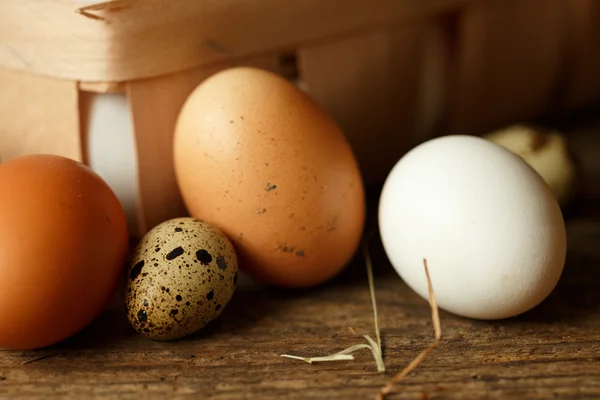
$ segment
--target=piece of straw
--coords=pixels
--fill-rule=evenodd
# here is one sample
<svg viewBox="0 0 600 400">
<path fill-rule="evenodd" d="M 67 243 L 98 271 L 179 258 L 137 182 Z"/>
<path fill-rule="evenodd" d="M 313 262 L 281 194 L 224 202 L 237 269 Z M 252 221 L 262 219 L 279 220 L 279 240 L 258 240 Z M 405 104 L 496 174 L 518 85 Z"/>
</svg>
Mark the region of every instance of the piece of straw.
<svg viewBox="0 0 600 400">
<path fill-rule="evenodd" d="M 429 301 L 434 329 L 435 337 L 433 342 L 414 359 L 399 373 L 392 378 L 379 392 L 376 397 L 377 400 L 383 400 L 387 394 L 389 394 L 395 385 L 401 381 L 412 371 L 438 346 L 442 333 L 438 306 L 435 297 L 426 259 L 423 260 L 428 285 Z"/>
<path fill-rule="evenodd" d="M 374 281 L 370 253 L 368 247 L 368 243 L 365 239 L 363 243 L 363 252 L 365 259 L 369 283 L 370 294 L 373 311 L 377 343 L 368 335 L 363 335 L 369 344 L 359 344 L 352 346 L 337 353 L 320 357 L 302 357 L 285 354 L 281 355 L 281 357 L 304 361 L 310 364 L 319 362 L 354 360 L 352 353 L 358 350 L 367 349 L 371 350 L 376 363 L 378 372 L 385 372 L 385 366 L 383 361 L 381 340 L 378 322 L 378 315 L 375 297 Z"/>
<path fill-rule="evenodd" d="M 358 350 L 365 349 L 370 349 L 376 362 L 378 372 L 385 372 L 385 367 L 382 354 L 382 349 L 380 333 L 378 321 L 378 315 L 375 297 L 374 281 L 370 254 L 368 249 L 367 240 L 363 245 L 363 249 L 369 282 L 369 286 L 374 318 L 377 343 L 368 335 L 363 335 L 369 344 L 358 344 L 331 355 L 319 357 L 302 357 L 284 354 L 281 357 L 304 361 L 310 364 L 318 362 L 354 360 L 352 353 Z M 376 400 L 384 400 L 386 395 L 390 393 L 395 385 L 401 381 L 421 363 L 438 345 L 440 341 L 442 333 L 438 307 L 434 292 L 428 267 L 427 260 L 423 259 L 424 268 L 428 286 L 429 302 L 435 337 L 433 342 L 416 357 L 400 372 L 396 375 L 377 393 Z"/>
</svg>

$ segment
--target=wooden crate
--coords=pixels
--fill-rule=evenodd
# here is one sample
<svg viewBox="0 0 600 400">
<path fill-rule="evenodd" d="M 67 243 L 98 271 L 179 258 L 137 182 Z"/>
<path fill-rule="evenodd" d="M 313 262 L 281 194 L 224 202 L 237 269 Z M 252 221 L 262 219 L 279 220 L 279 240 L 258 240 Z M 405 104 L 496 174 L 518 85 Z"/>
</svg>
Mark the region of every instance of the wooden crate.
<svg viewBox="0 0 600 400">
<path fill-rule="evenodd" d="M 185 213 L 173 172 L 171 139 L 177 114 L 189 93 L 210 74 L 233 65 L 255 65 L 299 81 L 320 105 L 335 117 L 352 143 L 367 182 L 380 182 L 400 156 L 416 143 L 439 133 L 478 133 L 512 122 L 583 107 L 600 97 L 600 53 L 592 51 L 600 39 L 600 6 L 593 0 L 286 0 L 245 1 L 241 0 L 118 0 L 85 6 L 74 0 L 0 0 L 0 159 L 4 160 L 30 153 L 56 153 L 89 163 L 88 146 L 89 97 L 96 93 L 123 93 L 129 105 L 135 141 L 138 189 L 134 200 L 137 216 L 133 234 L 140 235 L 162 221 Z"/>
</svg>

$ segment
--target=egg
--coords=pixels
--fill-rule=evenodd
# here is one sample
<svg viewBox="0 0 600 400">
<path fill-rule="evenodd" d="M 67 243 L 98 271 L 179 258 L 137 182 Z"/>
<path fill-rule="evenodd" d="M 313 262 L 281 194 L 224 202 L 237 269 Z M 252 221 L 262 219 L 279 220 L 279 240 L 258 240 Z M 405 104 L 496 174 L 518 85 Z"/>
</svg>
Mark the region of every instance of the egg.
<svg viewBox="0 0 600 400">
<path fill-rule="evenodd" d="M 0 168 L 0 349 L 32 349 L 52 345 L 77 333 L 99 315 L 115 293 L 126 263 L 128 236 L 125 214 L 118 199 L 106 183 L 88 167 L 69 159 L 51 155 L 30 155 L 5 161 Z"/>
<path fill-rule="evenodd" d="M 302 288 L 318 285 L 337 275 L 353 256 L 360 242 L 365 218 L 365 197 L 362 177 L 354 154 L 344 135 L 333 119 L 319 108 L 312 99 L 294 84 L 270 72 L 248 67 L 236 67 L 215 74 L 202 83 L 188 98 L 177 121 L 174 143 L 175 174 L 185 203 L 191 215 L 214 225 L 231 238 L 240 258 L 240 268 L 264 284 L 292 288 Z"/>
<path fill-rule="evenodd" d="M 520 124 L 516 124 L 485 134 L 483 137 L 509 150 L 523 158 L 544 180 L 550 187 L 553 193 L 561 205 L 564 206 L 576 195 L 577 169 L 568 148 L 566 139 L 559 131 L 547 131 Z"/>
<path fill-rule="evenodd" d="M 126 301 L 128 320 L 137 331 L 155 340 L 168 340 L 181 338 L 198 331 L 211 321 L 219 317 L 235 292 L 238 269 L 237 256 L 231 243 L 225 235 L 211 225 L 192 218 L 177 218 L 159 224 L 145 235 L 134 251 L 128 271 L 126 290 Z"/>
<path fill-rule="evenodd" d="M 566 254 L 566 234 L 564 221 L 559 204 L 541 177 L 522 159 L 506 149 L 482 138 L 458 135 L 452 135 L 431 140 L 412 149 L 396 164 L 385 181 L 379 204 L 379 219 L 380 233 L 385 251 L 391 263 L 404 282 L 424 299 L 428 297 L 427 283 L 422 260 L 427 259 L 435 294 L 440 308 L 460 316 L 477 319 L 499 319 L 512 317 L 530 310 L 544 300 L 556 286 L 564 266 Z"/>
</svg>

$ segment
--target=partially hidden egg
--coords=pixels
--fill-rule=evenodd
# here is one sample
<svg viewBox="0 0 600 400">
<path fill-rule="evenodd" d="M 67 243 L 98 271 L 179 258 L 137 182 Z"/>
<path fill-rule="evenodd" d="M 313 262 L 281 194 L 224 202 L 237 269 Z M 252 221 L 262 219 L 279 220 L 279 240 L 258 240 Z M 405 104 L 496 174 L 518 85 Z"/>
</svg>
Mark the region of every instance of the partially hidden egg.
<svg viewBox="0 0 600 400">
<path fill-rule="evenodd" d="M 125 215 L 119 200 L 104 181 L 88 167 L 70 159 L 52 155 L 30 155 L 6 161 L 0 165 L 0 349 L 32 349 L 52 345 L 77 333 L 100 314 L 113 296 L 125 268 L 128 245 L 128 233 Z"/>
<path fill-rule="evenodd" d="M 240 268 L 262 282 L 283 287 L 301 288 L 321 284 L 339 273 L 353 256 L 360 242 L 365 218 L 365 200 L 363 183 L 355 156 L 346 138 L 332 118 L 325 113 L 304 93 L 292 83 L 272 73 L 253 68 L 239 67 L 219 72 L 206 80 L 190 95 L 181 112 L 177 123 L 174 144 L 175 172 L 184 201 L 191 215 L 219 227 L 233 242 L 240 258 Z"/>
<path fill-rule="evenodd" d="M 523 158 L 544 180 L 548 184 L 561 206 L 565 206 L 575 195 L 577 183 L 577 169 L 574 160 L 569 151 L 566 138 L 560 132 L 545 130 L 521 124 L 516 124 L 485 134 L 483 137 L 509 150 Z"/>
<path fill-rule="evenodd" d="M 137 331 L 155 340 L 170 340 L 187 336 L 201 329 L 211 321 L 219 317 L 235 292 L 238 269 L 237 256 L 231 243 L 225 235 L 210 225 L 192 218 L 177 218 L 159 224 L 144 236 L 134 251 L 129 268 L 126 289 L 126 301 L 128 320 Z"/>
<path fill-rule="evenodd" d="M 389 260 L 403 280 L 424 299 L 429 295 L 423 265 L 424 258 L 428 262 L 436 298 L 440 308 L 461 316 L 479 319 L 498 319 L 512 317 L 530 310 L 541 302 L 552 292 L 562 273 L 566 255 L 566 230 L 560 207 L 552 192 L 542 179 L 524 160 L 500 146 L 478 137 L 452 135 L 431 140 L 414 148 L 399 161 L 390 173 L 384 185 L 379 204 L 379 222 L 382 242 Z"/>
</svg>

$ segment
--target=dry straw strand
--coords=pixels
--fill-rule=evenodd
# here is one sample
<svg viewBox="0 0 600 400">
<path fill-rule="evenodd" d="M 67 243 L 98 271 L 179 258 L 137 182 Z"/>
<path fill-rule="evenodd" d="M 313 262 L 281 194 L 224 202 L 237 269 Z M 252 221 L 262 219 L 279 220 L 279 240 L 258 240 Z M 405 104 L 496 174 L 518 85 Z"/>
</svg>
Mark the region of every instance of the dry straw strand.
<svg viewBox="0 0 600 400">
<path fill-rule="evenodd" d="M 378 393 L 376 399 L 379 400 L 383 400 L 386 395 L 390 393 L 394 386 L 402 380 L 412 371 L 438 346 L 442 333 L 438 306 L 434 293 L 426 258 L 423 262 L 428 285 L 429 301 L 434 329 L 435 337 L 434 341 L 414 359 L 399 373 L 392 378 Z"/>
<path fill-rule="evenodd" d="M 371 259 L 367 243 L 366 239 L 363 245 L 363 249 L 369 282 L 370 295 L 372 304 L 377 343 L 368 335 L 363 335 L 369 344 L 358 344 L 331 355 L 319 357 L 302 357 L 285 354 L 281 355 L 281 357 L 304 361 L 310 364 L 314 362 L 341 361 L 346 360 L 355 360 L 351 353 L 359 350 L 366 349 L 370 349 L 376 362 L 378 372 L 385 372 L 385 366 L 383 360 L 380 333 L 378 322 L 378 316 L 375 295 L 374 282 Z"/>
<path fill-rule="evenodd" d="M 371 338 L 367 335 L 364 337 L 370 342 L 374 358 L 377 364 L 377 368 L 379 372 L 385 372 L 385 366 L 383 361 L 381 337 L 378 319 L 378 313 L 375 295 L 374 279 L 372 262 L 368 246 L 368 240 L 363 243 L 363 251 L 367 272 L 369 284 L 370 294 L 372 305 L 374 321 L 377 343 L 375 344 Z"/>
<path fill-rule="evenodd" d="M 385 372 L 385 367 L 382 354 L 382 347 L 378 319 L 378 315 L 375 297 L 374 281 L 371 258 L 366 240 L 363 246 L 363 250 L 369 281 L 370 296 L 371 296 L 377 342 L 376 342 L 368 335 L 363 335 L 369 344 L 358 344 L 331 355 L 320 357 L 302 357 L 284 354 L 280 356 L 282 357 L 299 360 L 309 363 L 331 361 L 355 360 L 351 353 L 358 350 L 365 349 L 370 349 L 377 364 L 377 368 L 379 372 Z M 395 385 L 401 381 L 421 363 L 438 345 L 441 339 L 442 332 L 439 314 L 439 308 L 435 296 L 427 262 L 424 258 L 423 263 L 428 287 L 429 301 L 431 312 L 431 316 L 434 329 L 434 341 L 417 356 L 401 371 L 391 379 L 388 382 L 377 394 L 376 399 L 381 400 L 385 399 L 385 396 L 391 392 Z"/>
</svg>

